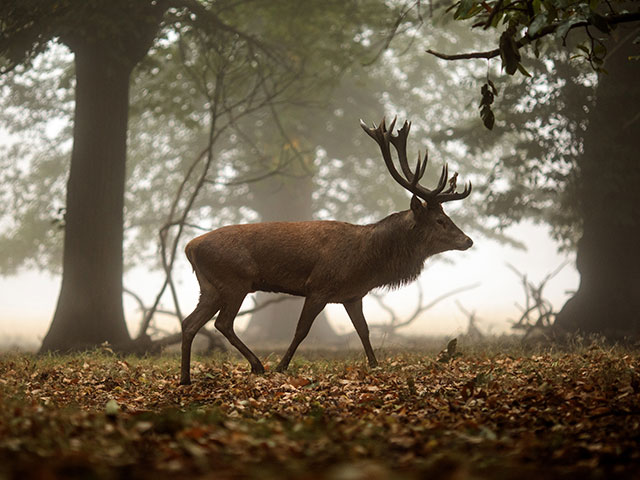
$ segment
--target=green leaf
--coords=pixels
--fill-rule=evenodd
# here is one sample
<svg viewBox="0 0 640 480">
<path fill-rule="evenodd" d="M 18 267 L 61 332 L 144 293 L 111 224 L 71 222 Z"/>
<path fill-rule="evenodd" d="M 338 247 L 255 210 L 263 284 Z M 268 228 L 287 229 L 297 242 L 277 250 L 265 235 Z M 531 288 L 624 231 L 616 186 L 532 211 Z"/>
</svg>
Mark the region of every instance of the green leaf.
<svg viewBox="0 0 640 480">
<path fill-rule="evenodd" d="M 535 17 L 528 27 L 527 34 L 531 37 L 535 36 L 548 22 L 548 17 L 546 12 L 543 12 L 535 16 Z"/>
<path fill-rule="evenodd" d="M 598 58 L 604 60 L 604 57 L 605 59 L 607 53 L 607 49 L 604 44 L 600 43 L 596 43 L 594 47 L 593 48 L 593 55 Z"/>
<path fill-rule="evenodd" d="M 519 71 L 524 75 L 531 78 L 532 76 L 525 68 L 521 63 L 518 63 L 517 67 L 518 71 Z"/>
<path fill-rule="evenodd" d="M 535 15 L 539 14 L 541 12 L 542 6 L 542 1 L 540 0 L 533 0 L 531 3 L 531 7 L 534 14 Z"/>
<path fill-rule="evenodd" d="M 518 50 L 518 47 L 512 35 L 506 30 L 501 36 L 499 42 L 500 55 L 501 57 L 503 66 L 508 75 L 512 75 L 516 72 L 521 56 Z"/>
<path fill-rule="evenodd" d="M 554 19 L 558 18 L 558 12 L 555 6 L 548 0 L 543 0 L 543 4 L 545 9 L 549 14 L 549 19 Z"/>
<path fill-rule="evenodd" d="M 487 82 L 491 89 L 494 95 L 497 95 L 498 91 L 494 83 L 491 79 L 487 79 Z"/>
<path fill-rule="evenodd" d="M 476 5 L 476 0 L 461 0 L 457 9 L 454 15 L 454 19 L 465 19 L 470 17 L 471 12 Z"/>
<path fill-rule="evenodd" d="M 562 39 L 564 39 L 564 38 L 573 25 L 578 23 L 583 20 L 573 18 L 571 18 L 561 23 L 556 30 L 556 36 Z"/>
<path fill-rule="evenodd" d="M 490 106 L 486 105 L 480 110 L 480 115 L 484 125 L 487 129 L 492 130 L 495 123 L 495 117 L 493 112 Z"/>
<path fill-rule="evenodd" d="M 494 97 L 497 92 L 497 90 L 493 82 L 488 78 L 487 81 L 481 88 L 481 92 L 482 98 L 480 104 L 480 115 L 484 125 L 487 129 L 492 130 L 495 122 L 495 117 L 490 105 L 494 102 Z"/>
<path fill-rule="evenodd" d="M 590 49 L 583 44 L 580 44 L 576 46 L 576 48 L 584 52 L 586 55 L 590 55 L 591 53 Z"/>
</svg>

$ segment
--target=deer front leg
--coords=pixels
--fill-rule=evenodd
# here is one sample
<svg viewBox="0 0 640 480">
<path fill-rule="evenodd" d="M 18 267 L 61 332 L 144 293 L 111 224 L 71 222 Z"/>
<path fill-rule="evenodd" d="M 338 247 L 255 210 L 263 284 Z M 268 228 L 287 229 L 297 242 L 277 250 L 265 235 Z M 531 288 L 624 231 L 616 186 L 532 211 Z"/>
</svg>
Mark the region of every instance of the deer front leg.
<svg viewBox="0 0 640 480">
<path fill-rule="evenodd" d="M 258 358 L 238 337 L 235 333 L 233 326 L 234 321 L 246 294 L 243 294 L 231 299 L 224 299 L 228 301 L 221 309 L 219 314 L 215 322 L 215 326 L 233 346 L 237 348 L 240 352 L 250 363 L 252 373 L 264 373 L 264 367 Z"/>
<path fill-rule="evenodd" d="M 180 385 L 188 385 L 191 383 L 190 378 L 190 360 L 192 343 L 194 338 L 197 333 L 213 316 L 218 311 L 219 307 L 214 303 L 201 299 L 193 312 L 185 318 L 182 324 L 181 362 L 181 376 Z"/>
<path fill-rule="evenodd" d="M 317 315 L 322 311 L 326 304 L 326 302 L 317 300 L 307 297 L 304 304 L 296 329 L 292 342 L 280 362 L 276 368 L 276 371 L 281 372 L 286 370 L 297 348 L 307 335 Z"/>
<path fill-rule="evenodd" d="M 363 345 L 370 367 L 376 367 L 378 363 L 372 348 L 369 337 L 369 329 L 363 314 L 362 305 L 362 298 L 355 301 L 342 303 L 346 310 Z"/>
</svg>

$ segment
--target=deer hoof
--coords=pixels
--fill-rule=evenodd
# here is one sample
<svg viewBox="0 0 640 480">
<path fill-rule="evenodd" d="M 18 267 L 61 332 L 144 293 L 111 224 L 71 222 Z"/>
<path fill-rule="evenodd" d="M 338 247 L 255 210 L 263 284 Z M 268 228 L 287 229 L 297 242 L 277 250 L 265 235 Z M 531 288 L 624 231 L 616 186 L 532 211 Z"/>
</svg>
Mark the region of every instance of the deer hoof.
<svg viewBox="0 0 640 480">
<path fill-rule="evenodd" d="M 265 371 L 263 366 L 261 365 L 259 366 L 252 366 L 251 371 L 251 373 L 256 374 L 264 374 Z"/>
</svg>

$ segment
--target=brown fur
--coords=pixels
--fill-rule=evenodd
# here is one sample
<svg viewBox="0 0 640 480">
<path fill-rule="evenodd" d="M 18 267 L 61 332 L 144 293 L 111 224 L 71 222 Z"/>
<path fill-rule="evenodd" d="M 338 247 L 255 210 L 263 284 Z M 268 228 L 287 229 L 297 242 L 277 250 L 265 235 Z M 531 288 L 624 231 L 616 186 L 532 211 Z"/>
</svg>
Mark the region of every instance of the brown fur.
<svg viewBox="0 0 640 480">
<path fill-rule="evenodd" d="M 278 367 L 279 371 L 286 369 L 295 350 L 307 333 L 314 319 L 327 303 L 343 303 L 361 339 L 370 364 L 374 367 L 377 363 L 369 341 L 369 333 L 362 311 L 362 298 L 371 290 L 378 287 L 397 287 L 417 279 L 428 256 L 448 250 L 469 248 L 473 243 L 447 216 L 438 202 L 428 207 L 414 196 L 410 210 L 395 213 L 374 224 L 358 225 L 334 221 L 278 222 L 226 226 L 195 238 L 186 246 L 186 255 L 193 267 L 201 288 L 201 297 L 196 310 L 183 321 L 183 333 L 181 383 L 190 383 L 189 366 L 191 343 L 198 330 L 217 312 L 216 326 L 249 361 L 253 372 L 263 372 L 263 365 L 233 332 L 233 321 L 245 296 L 254 291 L 280 292 L 306 297 L 294 339 Z"/>
</svg>

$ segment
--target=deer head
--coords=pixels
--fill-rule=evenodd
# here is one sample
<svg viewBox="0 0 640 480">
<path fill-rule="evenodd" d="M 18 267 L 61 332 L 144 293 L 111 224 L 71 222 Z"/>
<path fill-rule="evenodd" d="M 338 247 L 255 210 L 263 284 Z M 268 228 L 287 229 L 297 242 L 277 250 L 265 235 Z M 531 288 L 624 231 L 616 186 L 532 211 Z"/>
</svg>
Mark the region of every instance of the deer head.
<svg viewBox="0 0 640 480">
<path fill-rule="evenodd" d="M 442 207 L 442 203 L 449 201 L 464 199 L 470 195 L 472 188 L 471 182 L 466 185 L 462 192 L 457 192 L 457 172 L 449 180 L 447 163 L 443 167 L 438 183 L 435 188 L 429 189 L 419 184 L 420 180 L 424 175 L 428 161 L 428 156 L 426 152 L 423 160 L 419 152 L 415 168 L 411 169 L 408 163 L 406 145 L 411 123 L 406 121 L 396 134 L 392 134 L 397 119 L 395 118 L 387 130 L 384 118 L 378 127 L 369 128 L 361 119 L 360 124 L 363 129 L 379 146 L 386 166 L 393 179 L 404 188 L 413 194 L 410 205 L 413 218 L 413 226 L 424 239 L 424 243 L 429 249 L 429 255 L 455 249 L 460 250 L 465 250 L 471 247 L 473 243 L 471 239 L 461 231 L 445 213 Z M 390 144 L 396 150 L 402 174 L 396 169 L 391 153 Z"/>
</svg>

